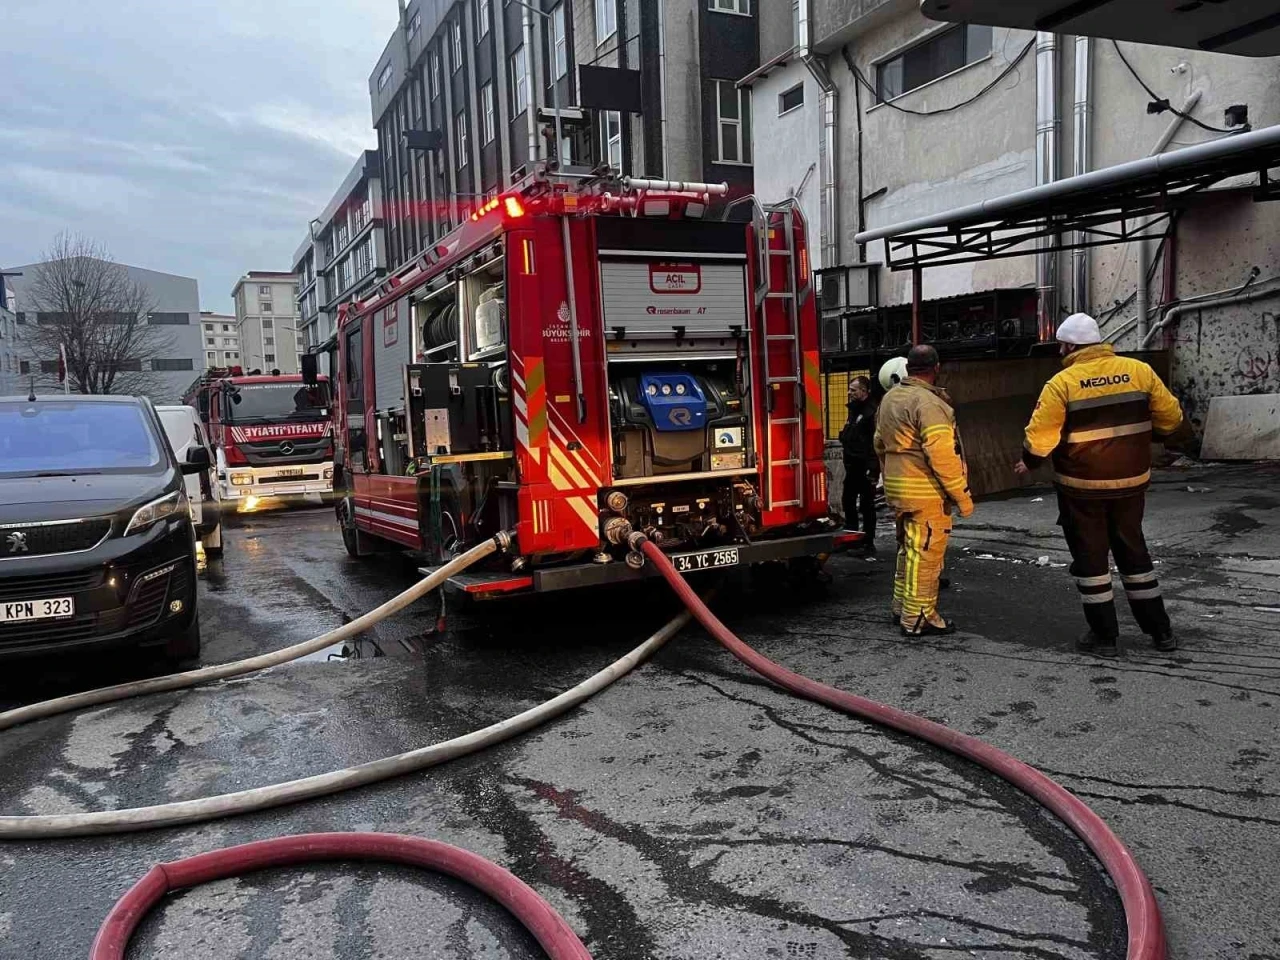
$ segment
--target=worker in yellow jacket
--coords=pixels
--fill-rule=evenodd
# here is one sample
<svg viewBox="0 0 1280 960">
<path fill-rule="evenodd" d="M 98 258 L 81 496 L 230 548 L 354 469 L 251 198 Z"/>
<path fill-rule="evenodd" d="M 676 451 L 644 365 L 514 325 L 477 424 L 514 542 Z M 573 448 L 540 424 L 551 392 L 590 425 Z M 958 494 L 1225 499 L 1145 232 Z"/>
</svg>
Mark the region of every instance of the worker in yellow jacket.
<svg viewBox="0 0 1280 960">
<path fill-rule="evenodd" d="M 1108 554 L 1113 554 L 1136 622 L 1160 652 L 1177 648 L 1142 528 L 1146 490 L 1150 481 L 1152 439 L 1176 433 L 1185 422 L 1178 402 L 1147 363 L 1116 356 L 1111 345 L 1103 343 L 1096 320 L 1085 314 L 1071 315 L 1056 331 L 1065 368 L 1046 383 L 1026 430 L 1022 458 L 1013 468 L 1023 475 L 1052 456 L 1059 507 L 1059 520 L 1073 559 L 1072 567 L 1089 629 L 1076 648 L 1106 657 L 1117 655 L 1119 634 Z"/>
<path fill-rule="evenodd" d="M 950 398 L 936 383 L 940 367 L 938 352 L 929 345 L 914 346 L 907 357 L 907 378 L 888 392 L 881 404 L 873 446 L 882 463 L 885 497 L 897 514 L 898 552 L 892 611 L 905 636 L 923 636 L 955 633 L 955 625 L 946 621 L 937 611 L 939 584 L 952 525 L 951 515 L 954 508 L 963 518 L 971 515 L 974 509 L 964 458 Z"/>
</svg>

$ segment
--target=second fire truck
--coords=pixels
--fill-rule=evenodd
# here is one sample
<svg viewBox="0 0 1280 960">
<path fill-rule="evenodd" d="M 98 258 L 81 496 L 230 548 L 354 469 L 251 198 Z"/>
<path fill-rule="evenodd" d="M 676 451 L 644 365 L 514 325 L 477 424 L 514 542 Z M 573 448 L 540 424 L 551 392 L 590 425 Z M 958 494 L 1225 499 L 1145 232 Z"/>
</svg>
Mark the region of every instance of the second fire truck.
<svg viewBox="0 0 1280 960">
<path fill-rule="evenodd" d="M 207 428 L 217 459 L 217 470 L 224 504 L 241 511 L 254 510 L 262 501 L 317 495 L 328 503 L 333 491 L 333 429 L 329 383 L 323 376 L 308 384 L 300 374 L 246 374 L 238 367 L 210 370 L 189 387 L 183 401 L 195 409 Z"/>
<path fill-rule="evenodd" d="M 626 532 L 645 531 L 687 572 L 781 559 L 803 564 L 834 549 L 824 465 L 818 325 L 803 218 L 795 204 L 765 209 L 751 197 L 729 204 L 723 219 L 708 216 L 725 186 L 614 178 L 586 183 L 539 170 L 511 191 L 488 201 L 412 265 L 386 280 L 375 297 L 341 310 L 338 329 L 337 451 L 341 498 L 336 508 L 348 551 L 356 556 L 393 544 L 438 563 L 501 530 L 517 530 L 515 549 L 454 584 L 473 594 L 549 591 L 645 576 L 642 556 L 627 549 Z"/>
</svg>

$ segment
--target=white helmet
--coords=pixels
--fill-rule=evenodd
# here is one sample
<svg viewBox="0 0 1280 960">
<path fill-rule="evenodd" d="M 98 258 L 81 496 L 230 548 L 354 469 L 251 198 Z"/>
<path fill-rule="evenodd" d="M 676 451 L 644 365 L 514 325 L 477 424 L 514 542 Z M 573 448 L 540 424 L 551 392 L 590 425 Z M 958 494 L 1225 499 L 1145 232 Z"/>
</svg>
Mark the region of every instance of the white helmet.
<svg viewBox="0 0 1280 960">
<path fill-rule="evenodd" d="M 878 378 L 881 385 L 886 392 L 909 377 L 906 358 L 900 357 L 895 357 L 884 364 L 880 370 Z"/>
<path fill-rule="evenodd" d="M 1068 317 L 1057 329 L 1056 338 L 1058 342 L 1076 346 L 1096 344 L 1103 342 L 1098 324 L 1094 318 L 1084 313 L 1077 313 Z"/>
</svg>

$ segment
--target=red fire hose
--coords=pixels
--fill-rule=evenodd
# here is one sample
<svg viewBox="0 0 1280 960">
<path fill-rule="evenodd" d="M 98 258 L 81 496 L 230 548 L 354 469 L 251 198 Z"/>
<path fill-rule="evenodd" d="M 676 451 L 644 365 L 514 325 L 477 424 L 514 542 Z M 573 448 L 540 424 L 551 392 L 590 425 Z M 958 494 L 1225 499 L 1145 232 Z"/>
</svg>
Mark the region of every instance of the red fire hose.
<svg viewBox="0 0 1280 960">
<path fill-rule="evenodd" d="M 478 889 L 506 907 L 536 939 L 552 960 L 592 960 L 589 953 L 565 920 L 539 894 L 508 871 L 475 854 L 441 842 L 408 836 L 376 833 L 324 833 L 289 836 L 232 847 L 153 867 L 118 901 L 102 925 L 91 948 L 90 960 L 123 960 L 130 937 L 146 914 L 168 893 L 256 870 L 319 861 L 350 860 L 373 860 L 417 866 L 449 875 Z"/>
<path fill-rule="evenodd" d="M 742 642 L 712 613 L 657 546 L 639 534 L 632 543 L 639 547 L 700 623 L 743 664 L 789 692 L 855 716 L 909 734 L 976 763 L 1008 781 L 1058 816 L 1086 843 L 1102 863 L 1118 889 L 1125 913 L 1128 933 L 1127 960 L 1167 960 L 1167 948 L 1162 919 L 1150 883 L 1126 847 L 1088 806 L 1047 776 L 981 740 L 904 711 L 821 684 L 778 665 Z"/>
</svg>

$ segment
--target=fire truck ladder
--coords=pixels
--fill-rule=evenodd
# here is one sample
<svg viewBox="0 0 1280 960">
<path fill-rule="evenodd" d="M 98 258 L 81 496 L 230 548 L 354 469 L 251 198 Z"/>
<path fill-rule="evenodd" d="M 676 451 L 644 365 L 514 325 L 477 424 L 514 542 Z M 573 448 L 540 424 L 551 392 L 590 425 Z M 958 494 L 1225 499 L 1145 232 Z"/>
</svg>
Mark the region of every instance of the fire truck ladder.
<svg viewBox="0 0 1280 960">
<path fill-rule="evenodd" d="M 765 454 L 765 501 L 767 510 L 788 507 L 803 507 L 805 494 L 803 450 L 805 397 L 802 378 L 802 357 L 800 339 L 800 295 L 796 265 L 797 255 L 794 230 L 796 211 L 791 202 L 763 207 L 753 200 L 753 216 L 758 247 L 756 305 L 762 340 L 762 368 L 766 395 Z M 794 499 L 775 499 L 775 472 L 780 469 L 789 470 L 793 477 Z M 794 398 L 792 415 L 780 419 L 771 416 L 777 401 L 777 392 L 790 386 Z M 774 430 L 775 426 L 784 426 L 790 441 L 781 460 L 774 457 Z M 780 369 L 776 360 L 771 362 L 771 346 L 777 343 L 786 344 L 787 360 Z M 780 301 L 782 324 L 770 323 L 769 301 Z M 775 289 L 773 263 L 775 259 L 783 261 L 781 289 Z M 780 230 L 784 243 L 776 247 L 772 241 Z"/>
</svg>

